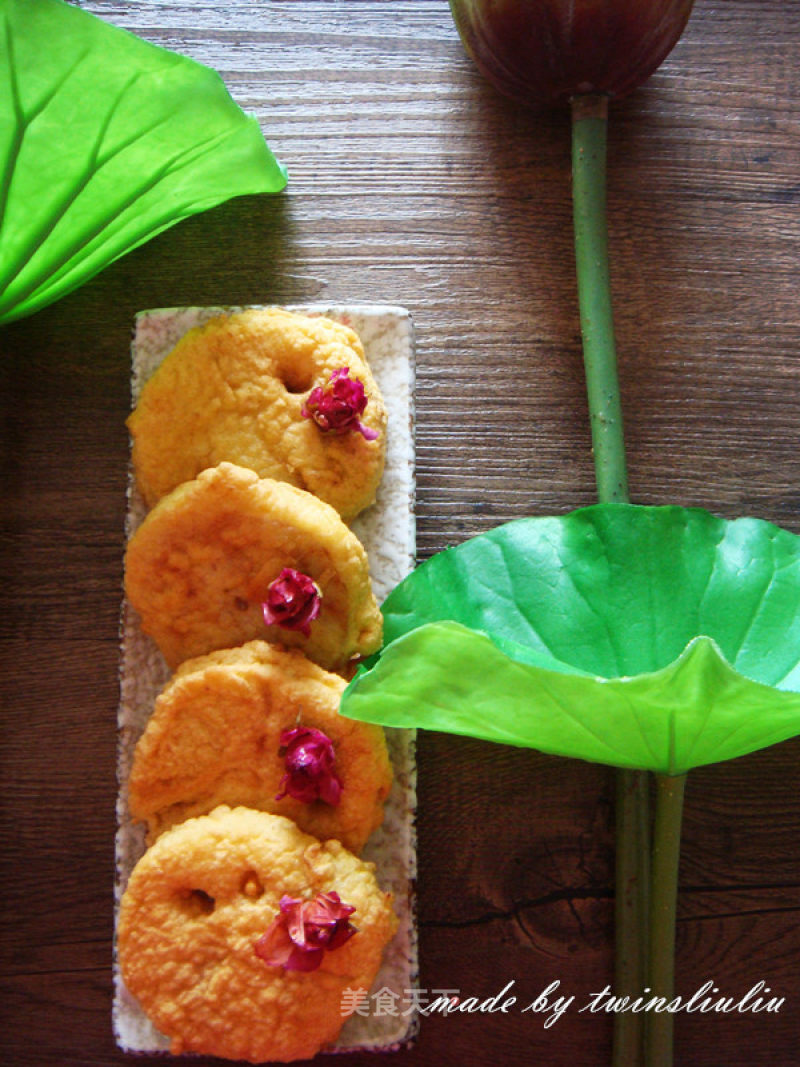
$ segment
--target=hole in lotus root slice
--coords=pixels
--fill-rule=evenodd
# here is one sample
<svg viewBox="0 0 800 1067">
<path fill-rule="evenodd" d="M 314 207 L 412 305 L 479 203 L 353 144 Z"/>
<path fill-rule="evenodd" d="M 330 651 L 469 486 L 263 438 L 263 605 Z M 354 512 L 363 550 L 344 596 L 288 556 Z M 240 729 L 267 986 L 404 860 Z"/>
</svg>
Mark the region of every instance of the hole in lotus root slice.
<svg viewBox="0 0 800 1067">
<path fill-rule="evenodd" d="M 243 874 L 240 884 L 240 892 L 245 896 L 251 899 L 256 900 L 262 896 L 265 890 L 263 885 L 257 873 L 253 870 L 248 870 Z"/>
<path fill-rule="evenodd" d="M 214 911 L 216 902 L 213 897 L 201 889 L 182 889 L 179 894 L 184 912 L 189 917 L 200 918 L 211 915 Z"/>
<path fill-rule="evenodd" d="M 291 394 L 302 394 L 310 390 L 314 381 L 314 369 L 310 362 L 303 361 L 302 363 L 284 363 L 278 370 L 279 377 L 286 391 Z"/>
</svg>

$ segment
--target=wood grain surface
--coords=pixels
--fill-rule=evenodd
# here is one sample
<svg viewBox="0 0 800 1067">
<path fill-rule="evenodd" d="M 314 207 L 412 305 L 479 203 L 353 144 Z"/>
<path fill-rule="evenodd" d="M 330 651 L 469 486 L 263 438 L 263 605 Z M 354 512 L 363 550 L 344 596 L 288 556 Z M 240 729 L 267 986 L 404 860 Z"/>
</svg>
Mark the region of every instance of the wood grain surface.
<svg viewBox="0 0 800 1067">
<path fill-rule="evenodd" d="M 118 634 L 127 458 L 128 346 L 133 317 L 140 308 L 186 304 L 323 301 L 394 303 L 410 308 L 416 325 L 418 533 L 419 558 L 511 518 L 564 511 L 593 501 L 593 476 L 581 365 L 571 237 L 569 136 L 566 116 L 525 113 L 485 85 L 462 52 L 445 0 L 84 0 L 81 6 L 146 38 L 217 67 L 238 103 L 258 116 L 267 140 L 291 174 L 285 194 L 238 199 L 165 232 L 59 303 L 0 332 L 3 419 L 0 650 L 2 657 L 2 1060 L 13 1067 L 106 1067 L 131 1061 L 115 1048 L 110 1025 Z M 800 533 L 800 85 L 800 5 L 794 0 L 699 0 L 684 38 L 648 85 L 611 109 L 609 206 L 613 282 L 632 495 L 636 502 L 702 505 L 725 516 L 755 514 Z M 416 1046 L 386 1061 L 403 1066 L 546 1063 L 551 1067 L 599 1067 L 610 1060 L 611 1017 L 576 1010 L 611 979 L 613 774 L 605 768 L 425 733 L 419 743 L 419 909 L 422 987 L 488 998 L 512 981 L 523 1004 L 557 979 L 575 1006 L 554 1024 L 518 1011 L 425 1019 Z M 785 1001 L 778 1014 L 678 1016 L 676 1064 L 702 1067 L 800 1064 L 800 741 L 690 775 L 680 879 L 677 988 L 688 995 L 709 979 L 726 994 L 741 995 L 760 980 Z M 355 1067 L 367 1058 L 347 1055 L 335 1063 Z"/>
</svg>

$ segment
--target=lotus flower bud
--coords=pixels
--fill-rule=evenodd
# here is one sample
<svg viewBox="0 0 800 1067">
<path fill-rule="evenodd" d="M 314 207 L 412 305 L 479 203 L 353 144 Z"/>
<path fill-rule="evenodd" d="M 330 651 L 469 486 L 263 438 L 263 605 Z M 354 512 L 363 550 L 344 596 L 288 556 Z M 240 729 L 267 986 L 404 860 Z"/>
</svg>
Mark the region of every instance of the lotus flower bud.
<svg viewBox="0 0 800 1067">
<path fill-rule="evenodd" d="M 539 107 L 586 94 L 623 96 L 642 84 L 660 65 L 680 37 L 690 15 L 694 0 L 450 0 L 452 14 L 465 48 L 485 77 L 500 91 L 529 106 Z"/>
</svg>

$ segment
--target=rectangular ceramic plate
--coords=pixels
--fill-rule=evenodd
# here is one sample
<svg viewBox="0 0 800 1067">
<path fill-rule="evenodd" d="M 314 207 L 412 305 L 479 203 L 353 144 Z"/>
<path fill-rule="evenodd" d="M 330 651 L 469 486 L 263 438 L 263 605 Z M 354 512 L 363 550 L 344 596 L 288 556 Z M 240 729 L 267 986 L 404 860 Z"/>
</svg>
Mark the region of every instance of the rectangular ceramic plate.
<svg viewBox="0 0 800 1067">
<path fill-rule="evenodd" d="M 412 322 L 403 308 L 369 305 L 337 306 L 310 305 L 291 309 L 307 314 L 322 314 L 351 326 L 358 333 L 388 409 L 386 469 L 375 503 L 350 524 L 367 549 L 375 594 L 380 604 L 391 589 L 414 567 L 415 555 L 413 403 L 414 364 Z M 414 820 L 415 806 L 414 732 L 386 730 L 395 776 L 382 827 L 371 836 L 362 857 L 375 863 L 378 882 L 393 894 L 400 927 L 386 954 L 372 992 L 382 994 L 367 1001 L 368 1013 L 353 1015 L 344 1026 L 335 1050 L 390 1050 L 410 1041 L 417 1024 L 414 1008 L 417 967 L 413 888 L 416 869 Z M 133 823 L 128 810 L 127 786 L 133 751 L 158 694 L 170 674 L 154 643 L 141 632 L 135 612 L 124 602 L 121 625 L 121 695 L 119 713 L 119 777 L 116 902 L 117 906 L 132 868 L 144 850 L 144 827 Z M 132 399 L 135 406 L 142 385 L 187 330 L 231 309 L 211 308 L 145 310 L 137 316 L 132 346 Z M 114 1029 L 120 1048 L 132 1052 L 167 1052 L 169 1041 L 154 1028 L 123 984 L 115 965 Z M 145 515 L 145 508 L 130 474 L 126 533 L 129 538 Z M 389 1003 L 393 1010 L 378 1010 Z"/>
</svg>

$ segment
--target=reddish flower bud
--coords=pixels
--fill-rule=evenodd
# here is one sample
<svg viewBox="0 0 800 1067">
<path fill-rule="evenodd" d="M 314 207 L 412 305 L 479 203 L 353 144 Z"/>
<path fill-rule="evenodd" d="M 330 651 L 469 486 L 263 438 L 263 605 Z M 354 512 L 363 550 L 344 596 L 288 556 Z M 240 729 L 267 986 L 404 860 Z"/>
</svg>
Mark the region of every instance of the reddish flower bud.
<svg viewBox="0 0 800 1067">
<path fill-rule="evenodd" d="M 321 800 L 336 807 L 341 799 L 342 784 L 335 772 L 335 756 L 333 742 L 321 731 L 311 727 L 299 726 L 282 731 L 280 738 L 281 752 L 285 758 L 286 773 L 280 784 L 281 791 L 275 799 L 279 800 L 288 795 L 295 799 L 305 803 Z"/>
<path fill-rule="evenodd" d="M 359 417 L 364 411 L 368 401 L 363 384 L 359 379 L 350 379 L 348 366 L 334 370 L 326 386 L 318 386 L 313 389 L 302 408 L 302 415 L 313 420 L 323 431 L 340 435 L 354 430 L 360 433 L 367 440 L 375 440 L 378 436 L 378 431 L 372 429 L 361 422 Z"/>
<path fill-rule="evenodd" d="M 655 71 L 679 39 L 691 13 L 694 0 L 449 0 L 453 17 L 465 48 L 483 74 L 497 89 L 529 106 L 542 106 L 577 95 L 592 94 L 622 96 L 636 88 Z"/>
<path fill-rule="evenodd" d="M 264 934 L 255 942 L 254 949 L 257 956 L 270 966 L 280 966 L 287 970 L 311 971 L 320 967 L 325 951 L 333 951 L 340 947 L 358 931 L 348 920 L 355 910 L 353 906 L 342 903 L 338 893 L 331 891 L 306 901 L 285 896 L 280 901 L 278 914 Z"/>
<path fill-rule="evenodd" d="M 284 568 L 276 579 L 268 586 L 267 599 L 261 604 L 265 625 L 277 625 L 286 629 L 299 631 L 308 638 L 310 632 L 310 623 L 319 616 L 322 595 L 320 589 L 310 577 L 294 569 Z"/>
</svg>

